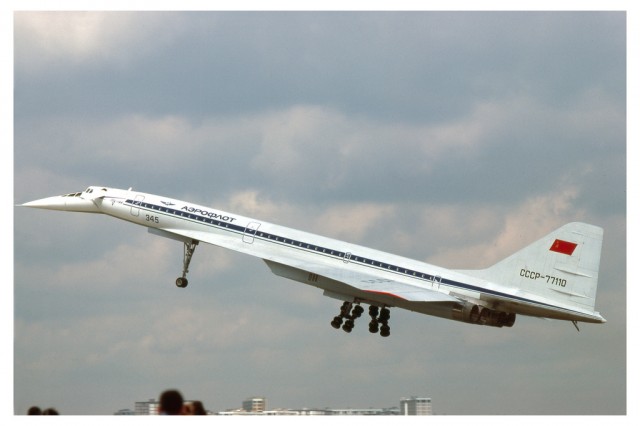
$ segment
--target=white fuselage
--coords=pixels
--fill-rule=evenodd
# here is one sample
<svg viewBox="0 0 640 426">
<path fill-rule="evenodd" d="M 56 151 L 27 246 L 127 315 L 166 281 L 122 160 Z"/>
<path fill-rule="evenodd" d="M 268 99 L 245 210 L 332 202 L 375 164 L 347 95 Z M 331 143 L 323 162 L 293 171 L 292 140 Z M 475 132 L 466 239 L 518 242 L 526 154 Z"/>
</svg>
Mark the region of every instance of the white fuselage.
<svg viewBox="0 0 640 426">
<path fill-rule="evenodd" d="M 264 259 L 273 272 L 279 275 L 323 289 L 327 295 L 345 300 L 354 299 L 381 306 L 396 306 L 427 314 L 452 319 L 458 314 L 449 305 L 434 303 L 416 303 L 383 291 L 363 291 L 350 287 L 346 292 L 344 283 L 335 276 L 329 278 L 306 271 L 303 265 L 311 263 L 338 271 L 341 276 L 346 277 L 350 274 L 370 274 L 377 285 L 384 284 L 385 280 L 433 290 L 493 309 L 500 309 L 523 314 L 570 320 L 588 321 L 580 312 L 559 308 L 539 297 L 525 294 L 516 294 L 513 290 L 485 280 L 458 272 L 361 246 L 301 231 L 187 202 L 140 192 L 108 189 L 107 194 L 95 203 L 101 212 L 131 222 L 151 228 L 151 232 L 181 240 L 192 239 L 209 243 Z M 296 262 L 300 264 L 300 269 L 293 266 Z"/>
</svg>

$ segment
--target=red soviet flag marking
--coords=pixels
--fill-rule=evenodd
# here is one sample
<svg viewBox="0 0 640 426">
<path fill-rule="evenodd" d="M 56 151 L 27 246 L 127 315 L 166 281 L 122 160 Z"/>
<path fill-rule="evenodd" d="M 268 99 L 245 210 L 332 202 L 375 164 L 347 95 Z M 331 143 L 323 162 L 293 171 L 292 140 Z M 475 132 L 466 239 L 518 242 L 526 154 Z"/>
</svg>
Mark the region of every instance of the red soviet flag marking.
<svg viewBox="0 0 640 426">
<path fill-rule="evenodd" d="M 562 240 L 556 239 L 550 248 L 550 250 L 556 252 L 568 255 L 572 255 L 578 244 Z"/>
</svg>

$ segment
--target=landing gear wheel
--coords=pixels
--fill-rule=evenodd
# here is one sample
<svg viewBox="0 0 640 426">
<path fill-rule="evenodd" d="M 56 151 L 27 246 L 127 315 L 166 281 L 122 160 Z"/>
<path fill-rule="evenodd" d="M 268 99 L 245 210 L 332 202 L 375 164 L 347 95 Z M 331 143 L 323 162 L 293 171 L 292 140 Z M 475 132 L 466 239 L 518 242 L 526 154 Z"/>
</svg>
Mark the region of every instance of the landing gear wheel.
<svg viewBox="0 0 640 426">
<path fill-rule="evenodd" d="M 355 319 L 360 317 L 364 311 L 364 307 L 363 309 L 360 305 L 356 305 L 353 309 L 352 314 L 353 318 Z"/>
<path fill-rule="evenodd" d="M 180 277 L 176 279 L 176 286 L 180 288 L 184 288 L 187 287 L 188 283 L 188 279 L 185 277 Z"/>
<path fill-rule="evenodd" d="M 378 315 L 379 313 L 379 309 L 378 307 L 374 305 L 370 305 L 369 308 L 369 315 L 373 318 L 375 319 Z"/>
<path fill-rule="evenodd" d="M 380 312 L 380 317 L 379 315 L 378 321 L 383 322 L 388 321 L 390 318 L 390 313 L 389 309 L 385 308 L 382 308 Z"/>
<path fill-rule="evenodd" d="M 337 316 L 331 321 L 332 328 L 339 329 L 342 324 L 343 321 L 341 317 Z"/>
<path fill-rule="evenodd" d="M 380 335 L 383 337 L 388 337 L 390 334 L 390 328 L 388 325 L 384 325 L 380 327 Z"/>
</svg>

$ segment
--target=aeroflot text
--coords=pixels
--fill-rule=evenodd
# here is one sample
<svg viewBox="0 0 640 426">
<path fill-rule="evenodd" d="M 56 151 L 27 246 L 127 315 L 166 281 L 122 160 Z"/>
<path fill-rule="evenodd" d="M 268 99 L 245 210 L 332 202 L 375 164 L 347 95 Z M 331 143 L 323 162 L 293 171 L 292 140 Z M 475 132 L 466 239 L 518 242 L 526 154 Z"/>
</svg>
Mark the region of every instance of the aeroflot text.
<svg viewBox="0 0 640 426">
<path fill-rule="evenodd" d="M 231 223 L 237 219 L 229 216 L 224 216 L 220 214 L 213 212 L 206 211 L 191 207 L 185 206 L 180 210 L 185 210 L 191 213 L 199 214 L 203 216 L 206 216 L 212 219 L 217 219 Z"/>
</svg>

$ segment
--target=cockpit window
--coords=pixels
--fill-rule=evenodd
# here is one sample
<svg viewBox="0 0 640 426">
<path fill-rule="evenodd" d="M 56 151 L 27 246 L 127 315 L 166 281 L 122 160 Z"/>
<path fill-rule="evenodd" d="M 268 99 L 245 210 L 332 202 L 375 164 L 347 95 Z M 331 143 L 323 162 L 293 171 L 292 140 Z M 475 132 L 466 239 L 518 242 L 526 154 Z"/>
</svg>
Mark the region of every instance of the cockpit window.
<svg viewBox="0 0 640 426">
<path fill-rule="evenodd" d="M 75 192 L 77 193 L 72 193 L 64 195 L 62 196 L 65 197 L 77 197 L 81 196 L 82 193 L 80 192 Z"/>
<path fill-rule="evenodd" d="M 92 193 L 93 191 L 94 190 L 90 187 L 86 189 L 85 192 L 88 193 Z"/>
</svg>

